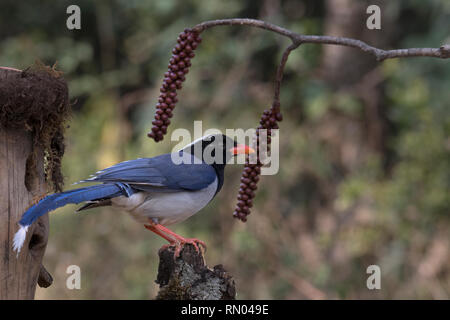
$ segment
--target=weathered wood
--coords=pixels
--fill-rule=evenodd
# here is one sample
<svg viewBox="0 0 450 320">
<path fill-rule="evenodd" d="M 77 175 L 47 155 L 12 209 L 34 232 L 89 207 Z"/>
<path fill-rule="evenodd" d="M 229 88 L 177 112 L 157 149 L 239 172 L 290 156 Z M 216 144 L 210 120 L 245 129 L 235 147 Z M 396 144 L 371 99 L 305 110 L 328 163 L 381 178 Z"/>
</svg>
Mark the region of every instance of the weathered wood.
<svg viewBox="0 0 450 320">
<path fill-rule="evenodd" d="M 27 190 L 25 183 L 26 165 L 27 160 L 32 150 L 32 140 L 31 135 L 23 130 L 0 128 L 0 244 L 0 257 L 0 299 L 33 299 L 38 276 L 41 268 L 42 259 L 45 251 L 48 235 L 48 215 L 45 215 L 29 228 L 25 244 L 18 258 L 12 248 L 12 241 L 15 233 L 18 229 L 18 222 L 23 214 L 33 201 L 33 198 L 45 193 L 45 186 L 43 170 L 36 178 L 38 183 L 32 183 L 34 190 Z M 37 164 L 42 168 L 44 160 L 40 159 Z"/>
<path fill-rule="evenodd" d="M 29 228 L 24 246 L 18 257 L 12 249 L 13 236 L 18 229 L 18 222 L 21 216 L 35 199 L 45 193 L 46 188 L 44 175 L 43 152 L 39 151 L 40 155 L 34 163 L 33 173 L 27 172 L 27 161 L 32 153 L 33 147 L 33 141 L 32 134 L 24 128 L 6 128 L 0 125 L 0 263 L 0 299 L 33 299 L 37 282 L 42 266 L 42 261 L 48 238 L 48 215 L 43 216 Z M 17 76 L 17 71 L 0 69 L 0 81 L 8 81 L 8 77 Z"/>
<path fill-rule="evenodd" d="M 165 300 L 228 300 L 235 299 L 236 294 L 235 283 L 231 276 L 227 274 L 222 265 L 218 265 L 211 269 L 206 266 L 202 252 L 196 252 L 194 246 L 190 245 L 186 245 L 182 250 L 180 256 L 174 260 L 174 247 L 168 247 L 162 248 L 159 253 L 160 261 L 156 283 L 160 284 L 160 290 L 156 299 Z"/>
</svg>

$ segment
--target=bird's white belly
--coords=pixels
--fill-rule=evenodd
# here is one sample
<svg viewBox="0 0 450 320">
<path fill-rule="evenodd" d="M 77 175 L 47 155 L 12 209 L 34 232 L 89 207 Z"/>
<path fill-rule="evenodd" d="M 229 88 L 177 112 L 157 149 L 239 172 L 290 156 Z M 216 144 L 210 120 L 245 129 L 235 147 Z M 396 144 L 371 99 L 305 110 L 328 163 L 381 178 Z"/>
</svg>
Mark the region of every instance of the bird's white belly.
<svg viewBox="0 0 450 320">
<path fill-rule="evenodd" d="M 112 199 L 112 205 L 128 212 L 139 222 L 146 224 L 151 219 L 156 220 L 155 222 L 165 225 L 170 225 L 184 220 L 196 213 L 208 204 L 214 196 L 217 189 L 218 180 L 217 179 L 206 188 L 198 191 L 186 191 L 169 193 L 141 192 L 136 193 L 129 197 L 122 196 Z"/>
</svg>

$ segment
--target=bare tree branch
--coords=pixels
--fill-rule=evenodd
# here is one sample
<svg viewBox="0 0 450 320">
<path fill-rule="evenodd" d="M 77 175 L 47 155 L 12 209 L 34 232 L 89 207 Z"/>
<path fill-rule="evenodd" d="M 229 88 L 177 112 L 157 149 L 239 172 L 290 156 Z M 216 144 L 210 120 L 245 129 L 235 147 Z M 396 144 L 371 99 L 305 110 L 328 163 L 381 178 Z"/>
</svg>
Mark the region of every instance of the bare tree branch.
<svg viewBox="0 0 450 320">
<path fill-rule="evenodd" d="M 289 46 L 283 53 L 280 63 L 277 69 L 277 72 L 275 82 L 275 86 L 273 103 L 273 107 L 278 111 L 278 110 L 280 106 L 280 94 L 281 82 L 283 78 L 284 70 L 286 64 L 289 56 L 291 52 L 297 48 L 300 44 L 300 43 L 295 42 Z"/>
<path fill-rule="evenodd" d="M 193 30 L 200 32 L 213 27 L 224 25 L 244 25 L 268 30 L 284 36 L 290 38 L 294 44 L 310 43 L 338 45 L 353 47 L 375 56 L 378 61 L 382 61 L 386 59 L 405 57 L 434 57 L 444 59 L 450 58 L 450 44 L 445 44 L 438 48 L 415 48 L 388 50 L 381 49 L 371 46 L 364 42 L 356 39 L 341 37 L 327 36 L 305 35 L 299 34 L 273 24 L 259 20 L 242 18 L 243 19 L 238 18 L 234 19 L 228 19 L 207 21 L 199 24 L 194 27 Z"/>
</svg>

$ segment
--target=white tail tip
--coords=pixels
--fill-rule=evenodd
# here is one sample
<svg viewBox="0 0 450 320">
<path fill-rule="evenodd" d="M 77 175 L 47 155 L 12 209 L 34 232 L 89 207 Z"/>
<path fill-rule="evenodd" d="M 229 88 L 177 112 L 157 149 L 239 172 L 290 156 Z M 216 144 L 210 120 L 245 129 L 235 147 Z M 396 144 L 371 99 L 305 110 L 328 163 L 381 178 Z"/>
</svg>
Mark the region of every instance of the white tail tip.
<svg viewBox="0 0 450 320">
<path fill-rule="evenodd" d="M 23 245 L 26 238 L 26 234 L 29 226 L 23 226 L 19 224 L 20 228 L 16 233 L 13 240 L 13 250 L 16 251 L 17 251 L 17 255 L 18 255 Z"/>
</svg>

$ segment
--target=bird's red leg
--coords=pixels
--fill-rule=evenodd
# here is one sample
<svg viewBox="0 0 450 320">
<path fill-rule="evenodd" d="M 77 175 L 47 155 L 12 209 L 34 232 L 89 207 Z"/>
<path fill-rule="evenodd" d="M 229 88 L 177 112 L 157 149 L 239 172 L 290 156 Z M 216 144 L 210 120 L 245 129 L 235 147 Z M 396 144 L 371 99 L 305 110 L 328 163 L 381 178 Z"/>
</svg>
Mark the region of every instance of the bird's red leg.
<svg viewBox="0 0 450 320">
<path fill-rule="evenodd" d="M 206 249 L 206 244 L 202 241 L 198 239 L 194 238 L 185 238 L 179 235 L 167 228 L 162 225 L 158 224 L 154 226 L 163 232 L 170 235 L 179 241 L 182 246 L 186 243 L 192 244 L 198 252 L 199 251 L 198 244 L 199 244 Z"/>
<path fill-rule="evenodd" d="M 177 240 L 167 235 L 155 227 L 155 224 L 150 224 L 152 225 L 144 225 L 145 228 L 151 231 L 165 239 L 170 243 L 173 243 Z"/>
<path fill-rule="evenodd" d="M 150 222 L 150 224 L 144 226 L 148 229 L 159 235 L 168 241 L 169 241 L 170 245 L 174 245 L 176 247 L 175 252 L 175 258 L 178 257 L 181 252 L 182 247 L 187 243 L 192 244 L 195 248 L 197 252 L 199 252 L 198 243 L 206 249 L 206 244 L 202 241 L 198 239 L 194 238 L 185 238 L 175 233 L 169 229 L 159 224 L 153 223 L 155 222 Z"/>
</svg>

